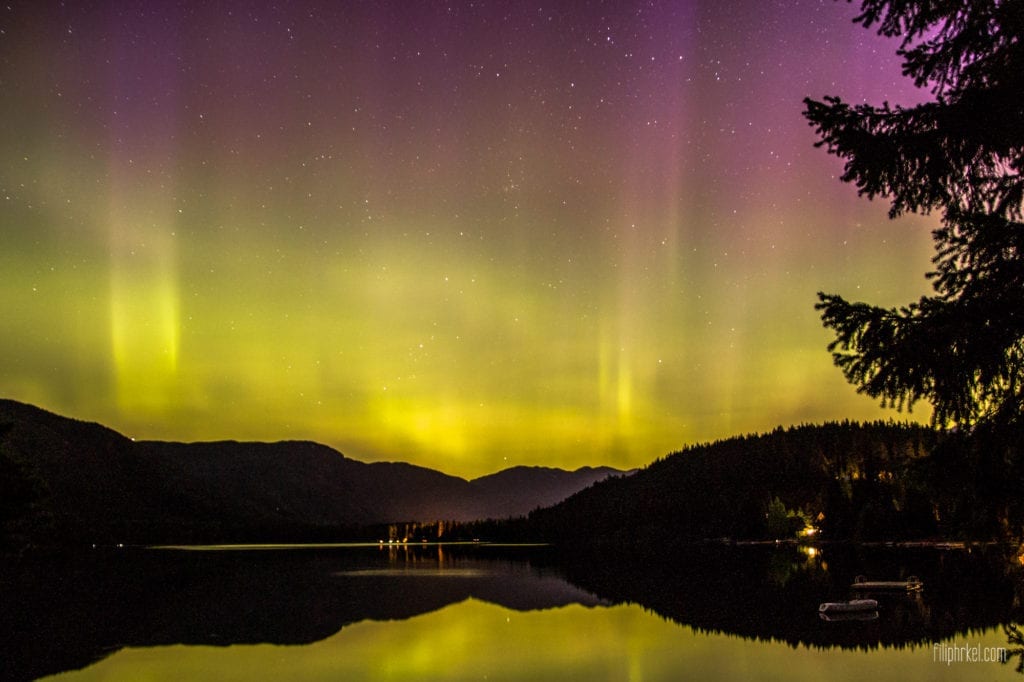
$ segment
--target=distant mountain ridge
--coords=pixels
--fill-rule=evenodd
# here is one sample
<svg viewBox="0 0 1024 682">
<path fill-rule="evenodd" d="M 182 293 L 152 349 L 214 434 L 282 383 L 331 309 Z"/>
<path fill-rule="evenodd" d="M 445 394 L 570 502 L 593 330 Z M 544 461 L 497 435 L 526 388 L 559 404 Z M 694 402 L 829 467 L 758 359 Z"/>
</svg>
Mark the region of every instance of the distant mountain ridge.
<svg viewBox="0 0 1024 682">
<path fill-rule="evenodd" d="M 347 457 L 328 446 L 306 441 L 182 443 L 132 440 L 104 426 L 60 416 L 30 405 L 0 398 L 0 456 L 14 473 L 5 484 L 19 494 L 19 486 L 36 495 L 33 515 L 46 518 L 52 533 L 79 541 L 136 542 L 244 541 L 303 538 L 328 540 L 336 529 L 403 521 L 465 521 L 523 515 L 536 508 L 553 504 L 600 480 L 625 472 L 606 467 L 585 467 L 573 472 L 542 467 L 517 467 L 469 481 L 431 469 L 400 462 L 364 463 Z"/>
</svg>

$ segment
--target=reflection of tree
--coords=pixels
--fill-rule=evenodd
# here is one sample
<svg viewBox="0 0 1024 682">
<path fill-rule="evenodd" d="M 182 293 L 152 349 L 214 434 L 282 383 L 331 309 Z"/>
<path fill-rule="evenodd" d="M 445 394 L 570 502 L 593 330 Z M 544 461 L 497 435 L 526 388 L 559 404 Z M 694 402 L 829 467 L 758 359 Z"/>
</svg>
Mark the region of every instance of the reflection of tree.
<svg viewBox="0 0 1024 682">
<path fill-rule="evenodd" d="M 1007 657 L 1003 662 L 1008 663 L 1017 657 L 1018 661 L 1015 669 L 1017 673 L 1024 674 L 1024 635 L 1019 624 L 1003 624 L 1003 631 L 1007 638 Z"/>
<path fill-rule="evenodd" d="M 582 552 L 573 554 L 565 568 L 567 577 L 576 585 L 609 601 L 635 603 L 665 618 L 700 632 L 722 633 L 762 641 L 784 642 L 795 647 L 860 649 L 930 647 L 932 643 L 1020 621 L 1022 612 L 1017 596 L 1018 574 L 1006 571 L 1007 555 L 995 547 L 985 551 L 900 550 L 834 545 L 816 551 L 813 561 L 804 561 L 798 548 L 786 545 L 741 545 L 695 544 L 678 554 L 661 547 L 658 553 L 632 557 L 624 552 L 586 557 Z M 913 573 L 921 578 L 926 586 L 922 593 L 880 592 L 869 595 L 881 604 L 880 617 L 870 622 L 822 623 L 817 614 L 820 602 L 851 599 L 850 585 L 857 574 L 881 578 L 904 578 Z"/>
<path fill-rule="evenodd" d="M 783 587 L 799 572 L 806 569 L 806 564 L 799 561 L 797 557 L 793 556 L 788 553 L 779 552 L 773 555 L 768 565 L 767 579 L 773 584 Z"/>
</svg>

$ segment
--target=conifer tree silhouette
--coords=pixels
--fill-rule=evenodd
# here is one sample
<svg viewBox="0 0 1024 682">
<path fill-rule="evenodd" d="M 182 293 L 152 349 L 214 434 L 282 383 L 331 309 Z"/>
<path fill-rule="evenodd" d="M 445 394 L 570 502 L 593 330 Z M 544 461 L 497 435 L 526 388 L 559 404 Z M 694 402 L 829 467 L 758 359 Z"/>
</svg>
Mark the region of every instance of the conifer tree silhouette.
<svg viewBox="0 0 1024 682">
<path fill-rule="evenodd" d="M 915 107 L 848 103 L 837 97 L 805 100 L 805 115 L 828 151 L 846 160 L 842 181 L 855 183 L 861 195 L 890 199 L 890 214 L 941 212 L 941 225 L 933 233 L 936 250 L 931 278 L 934 294 L 899 308 L 887 309 L 820 292 L 818 306 L 825 326 L 836 333 L 829 347 L 836 365 L 859 391 L 901 409 L 922 400 L 932 403 L 934 424 L 972 429 L 982 423 L 996 428 L 1021 427 L 1024 398 L 1024 225 L 1021 221 L 1024 188 L 1024 0 L 863 0 L 856 21 L 885 35 L 902 37 L 903 72 L 919 87 L 929 88 L 934 98 Z"/>
</svg>

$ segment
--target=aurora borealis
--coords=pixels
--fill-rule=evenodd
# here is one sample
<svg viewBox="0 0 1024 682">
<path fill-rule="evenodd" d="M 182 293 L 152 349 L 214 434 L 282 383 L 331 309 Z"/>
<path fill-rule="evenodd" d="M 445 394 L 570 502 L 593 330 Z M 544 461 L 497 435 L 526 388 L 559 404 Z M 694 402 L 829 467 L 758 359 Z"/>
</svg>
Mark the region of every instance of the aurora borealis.
<svg viewBox="0 0 1024 682">
<path fill-rule="evenodd" d="M 842 163 L 821 150 L 801 114 L 804 96 L 904 103 L 926 97 L 901 76 L 896 43 L 852 23 L 856 7 L 827 0 L 627 2 L 25 2 L 0 6 L 0 395 L 110 426 L 132 437 L 178 440 L 311 438 L 362 460 L 403 460 L 470 478 L 515 464 L 639 466 L 690 443 L 802 422 L 897 416 L 855 392 L 832 365 L 814 303 L 819 289 L 893 306 L 927 291 L 932 222 L 915 216 L 889 222 L 885 202 L 868 202 L 837 180 Z"/>
</svg>

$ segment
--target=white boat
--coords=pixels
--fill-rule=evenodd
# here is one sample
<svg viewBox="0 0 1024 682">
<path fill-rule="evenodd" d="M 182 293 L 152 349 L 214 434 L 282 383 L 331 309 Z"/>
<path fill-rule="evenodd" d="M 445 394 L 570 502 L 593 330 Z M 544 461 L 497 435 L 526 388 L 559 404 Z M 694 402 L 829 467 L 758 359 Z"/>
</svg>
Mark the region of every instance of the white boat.
<svg viewBox="0 0 1024 682">
<path fill-rule="evenodd" d="M 844 602 L 826 602 L 819 605 L 819 613 L 824 615 L 831 616 L 841 614 L 868 613 L 877 611 L 878 607 L 878 600 L 870 599 L 856 599 Z"/>
</svg>

